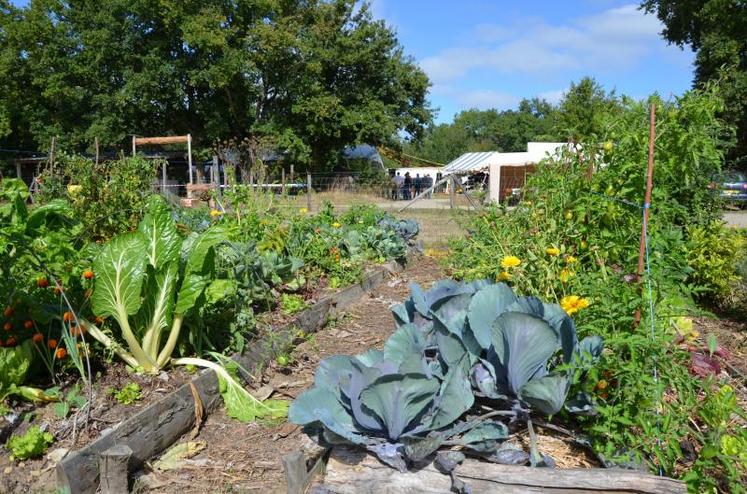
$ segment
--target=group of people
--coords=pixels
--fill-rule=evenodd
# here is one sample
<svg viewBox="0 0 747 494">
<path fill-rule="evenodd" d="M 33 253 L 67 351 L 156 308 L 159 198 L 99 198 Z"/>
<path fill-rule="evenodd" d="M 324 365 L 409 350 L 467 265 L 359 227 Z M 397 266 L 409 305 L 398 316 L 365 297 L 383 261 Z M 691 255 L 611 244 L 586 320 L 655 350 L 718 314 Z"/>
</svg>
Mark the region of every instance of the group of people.
<svg viewBox="0 0 747 494">
<path fill-rule="evenodd" d="M 422 192 L 429 189 L 433 186 L 433 178 L 428 174 L 422 177 L 418 172 L 414 178 L 406 171 L 403 177 L 400 172 L 396 172 L 396 174 L 393 178 L 393 182 L 392 199 L 397 200 L 399 199 L 408 200 L 418 195 Z M 429 199 L 432 194 L 432 190 L 427 194 Z"/>
</svg>

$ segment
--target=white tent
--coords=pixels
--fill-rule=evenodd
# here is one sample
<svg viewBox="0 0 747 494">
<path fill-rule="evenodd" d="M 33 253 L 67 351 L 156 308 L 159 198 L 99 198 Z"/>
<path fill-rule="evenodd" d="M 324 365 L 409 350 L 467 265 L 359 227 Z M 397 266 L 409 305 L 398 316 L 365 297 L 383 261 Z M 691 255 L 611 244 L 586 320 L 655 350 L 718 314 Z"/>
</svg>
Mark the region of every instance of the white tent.
<svg viewBox="0 0 747 494">
<path fill-rule="evenodd" d="M 547 157 L 557 154 L 560 148 L 568 146 L 568 143 L 534 142 L 528 142 L 526 152 L 513 152 L 509 153 L 491 152 L 465 153 L 445 166 L 444 175 L 450 174 L 461 175 L 482 172 L 489 172 L 490 178 L 489 187 L 491 200 L 499 201 L 501 167 L 522 167 L 535 164 Z"/>
</svg>

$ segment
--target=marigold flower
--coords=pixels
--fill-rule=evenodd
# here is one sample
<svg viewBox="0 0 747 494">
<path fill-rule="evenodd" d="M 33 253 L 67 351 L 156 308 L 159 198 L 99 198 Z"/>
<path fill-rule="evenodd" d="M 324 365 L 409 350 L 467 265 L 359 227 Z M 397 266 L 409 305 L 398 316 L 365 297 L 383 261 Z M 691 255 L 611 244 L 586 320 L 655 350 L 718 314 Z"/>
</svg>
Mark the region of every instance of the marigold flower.
<svg viewBox="0 0 747 494">
<path fill-rule="evenodd" d="M 578 259 L 575 257 L 571 255 L 570 255 L 566 257 L 566 263 L 569 264 L 573 264 L 578 262 Z"/>
<path fill-rule="evenodd" d="M 568 282 L 570 278 L 574 276 L 574 273 L 568 269 L 567 268 L 563 268 L 560 273 L 559 278 L 562 283 L 566 283 Z"/>
<path fill-rule="evenodd" d="M 521 265 L 521 261 L 518 257 L 514 256 L 506 256 L 502 259 L 500 264 L 502 268 L 507 269 Z"/>
<path fill-rule="evenodd" d="M 580 297 L 576 295 L 570 295 L 562 298 L 560 302 L 561 307 L 565 310 L 568 315 L 571 315 L 579 311 L 579 310 L 587 308 L 590 304 L 588 300 L 584 298 Z"/>
<path fill-rule="evenodd" d="M 501 271 L 497 277 L 498 282 L 499 281 L 508 281 L 512 279 L 512 275 L 508 272 L 506 271 Z"/>
<path fill-rule="evenodd" d="M 335 222 L 331 225 L 335 228 L 340 228 L 342 226 L 339 222 Z"/>
<path fill-rule="evenodd" d="M 308 213 L 308 209 L 304 207 L 299 209 L 299 213 L 303 215 Z"/>
<path fill-rule="evenodd" d="M 608 386 L 608 382 L 606 380 L 602 379 L 603 380 L 598 381 L 595 388 L 601 391 L 605 390 Z"/>
<path fill-rule="evenodd" d="M 215 209 L 211 209 L 210 214 L 210 215 L 212 218 L 216 218 L 222 215 L 223 213 L 224 212 Z"/>
<path fill-rule="evenodd" d="M 560 254 L 560 250 L 558 248 L 554 247 L 551 247 L 546 249 L 546 253 L 551 256 L 557 256 Z"/>
</svg>

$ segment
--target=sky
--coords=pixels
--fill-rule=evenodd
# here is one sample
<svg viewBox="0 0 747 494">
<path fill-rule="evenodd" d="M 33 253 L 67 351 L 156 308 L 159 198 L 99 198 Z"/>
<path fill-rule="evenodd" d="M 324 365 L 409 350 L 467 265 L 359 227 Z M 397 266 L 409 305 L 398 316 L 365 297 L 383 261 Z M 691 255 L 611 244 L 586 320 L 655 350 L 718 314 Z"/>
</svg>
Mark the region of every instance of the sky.
<svg viewBox="0 0 747 494">
<path fill-rule="evenodd" d="M 538 96 L 556 104 L 572 82 L 588 75 L 593 77 L 607 89 L 636 98 L 642 98 L 656 91 L 666 99 L 681 94 L 691 87 L 693 52 L 668 45 L 659 35 L 663 27 L 654 15 L 647 15 L 637 9 L 637 2 L 610 0 L 371 0 L 372 13 L 395 29 L 406 54 L 414 58 L 431 80 L 430 101 L 438 111 L 436 122 L 448 122 L 460 111 L 472 108 L 515 109 L 521 99 Z"/>
</svg>

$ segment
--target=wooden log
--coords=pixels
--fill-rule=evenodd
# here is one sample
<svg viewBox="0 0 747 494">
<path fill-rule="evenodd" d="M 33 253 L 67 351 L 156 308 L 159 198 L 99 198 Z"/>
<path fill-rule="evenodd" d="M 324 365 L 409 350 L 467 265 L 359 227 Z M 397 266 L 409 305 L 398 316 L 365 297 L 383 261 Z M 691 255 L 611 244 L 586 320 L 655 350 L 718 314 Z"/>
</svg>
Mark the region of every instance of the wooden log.
<svg viewBox="0 0 747 494">
<path fill-rule="evenodd" d="M 185 143 L 189 142 L 189 135 L 185 135 L 181 136 L 174 136 L 152 137 L 136 137 L 132 140 L 135 146 L 146 145 L 153 145 L 157 144 L 161 145 L 166 144 Z"/>
<path fill-rule="evenodd" d="M 288 494 L 304 494 L 306 486 L 307 474 L 304 455 L 299 451 L 295 451 L 282 457 L 282 463 L 287 485 L 287 490 Z"/>
<path fill-rule="evenodd" d="M 77 494 L 94 494 L 99 484 L 98 457 L 105 451 L 117 444 L 127 444 L 132 451 L 131 466 L 136 468 L 169 447 L 194 425 L 195 418 L 194 401 L 190 384 L 186 383 L 175 391 L 126 420 L 109 433 L 102 436 L 84 448 L 62 460 L 57 466 L 57 479 L 58 487 Z M 192 381 L 198 392 L 203 405 L 208 410 L 214 408 L 220 401 L 217 378 L 213 371 L 204 371 Z"/>
<path fill-rule="evenodd" d="M 108 449 L 99 455 L 100 484 L 101 494 L 126 494 L 129 492 L 128 471 L 129 460 L 133 452 L 127 445 L 119 444 Z"/>
<path fill-rule="evenodd" d="M 455 469 L 456 475 L 477 493 L 494 494 L 541 493 L 620 494 L 686 494 L 685 483 L 669 478 L 656 476 L 635 471 L 615 469 L 554 469 L 499 465 L 469 458 Z M 401 473 L 383 464 L 362 450 L 345 447 L 335 447 L 328 461 L 325 479 L 315 490 L 333 494 L 361 494 L 388 493 L 411 494 L 451 494 L 451 478 L 435 469 L 432 463 L 405 473 Z"/>
</svg>

